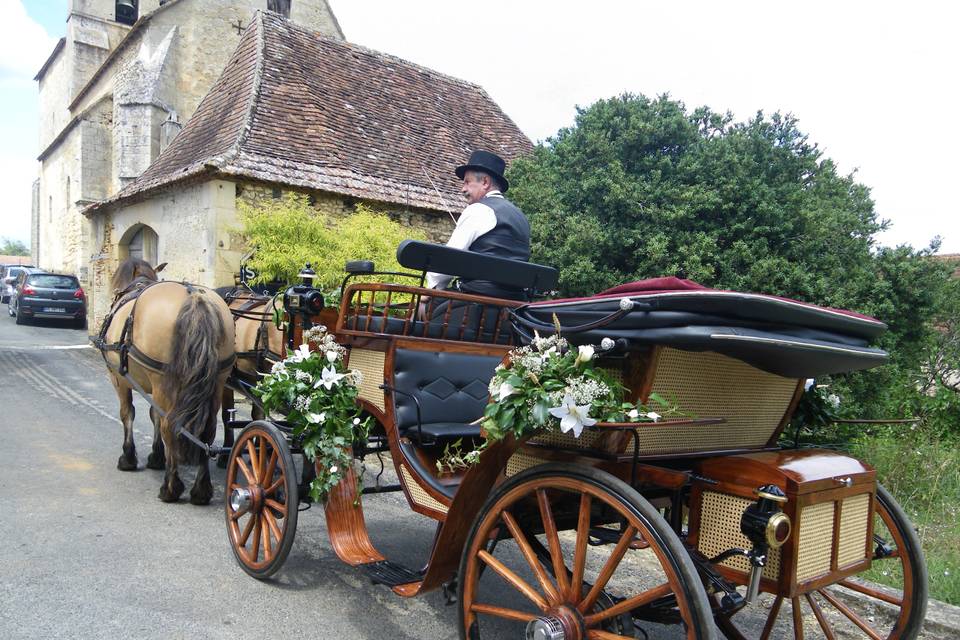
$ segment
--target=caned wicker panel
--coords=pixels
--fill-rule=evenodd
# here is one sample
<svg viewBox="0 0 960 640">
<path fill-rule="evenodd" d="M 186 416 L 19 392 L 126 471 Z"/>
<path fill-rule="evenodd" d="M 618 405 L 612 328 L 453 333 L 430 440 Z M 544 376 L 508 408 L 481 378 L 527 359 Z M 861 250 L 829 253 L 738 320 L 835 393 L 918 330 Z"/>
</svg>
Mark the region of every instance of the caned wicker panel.
<svg viewBox="0 0 960 640">
<path fill-rule="evenodd" d="M 744 511 L 753 501 L 737 496 L 715 492 L 704 492 L 701 507 L 701 518 L 698 542 L 698 550 L 708 558 L 715 556 L 731 548 L 749 549 L 752 545 L 746 536 L 740 530 L 741 517 Z M 780 570 L 781 548 L 769 550 L 766 566 L 763 570 L 763 577 L 778 581 Z M 721 565 L 746 573 L 750 571 L 749 561 L 745 557 L 737 556 L 723 561 Z"/>
<path fill-rule="evenodd" d="M 667 399 L 675 398 L 684 414 L 703 418 L 717 417 L 726 419 L 726 423 L 717 425 L 662 426 L 648 425 L 638 429 L 641 453 L 651 454 L 719 449 L 755 448 L 764 446 L 777 428 L 793 397 L 798 381 L 768 373 L 735 359 L 711 352 L 694 352 L 663 348 L 659 357 L 652 390 Z M 627 450 L 632 453 L 634 444 L 631 438 Z"/>
<path fill-rule="evenodd" d="M 544 463 L 549 461 L 525 453 L 517 452 L 512 455 L 508 461 L 505 470 L 505 475 L 508 477 L 512 476 L 534 466 Z"/>
<path fill-rule="evenodd" d="M 385 352 L 354 348 L 350 350 L 349 363 L 349 368 L 361 370 L 363 377 L 359 392 L 359 397 L 372 403 L 381 410 L 385 410 L 384 393 L 379 387 L 384 381 L 384 372 Z"/>
<path fill-rule="evenodd" d="M 409 472 L 404 464 L 400 464 L 400 471 L 411 499 L 415 504 L 435 510 L 444 513 L 448 512 L 448 507 L 444 505 L 432 497 L 420 486 Z"/>
<path fill-rule="evenodd" d="M 861 494 L 844 499 L 841 506 L 840 527 L 837 558 L 838 568 L 842 568 L 851 564 L 865 559 L 869 517 L 870 494 Z"/>
<path fill-rule="evenodd" d="M 830 501 L 804 507 L 799 514 L 798 538 L 797 581 L 801 582 L 829 572 L 831 565 L 835 502 Z"/>
</svg>

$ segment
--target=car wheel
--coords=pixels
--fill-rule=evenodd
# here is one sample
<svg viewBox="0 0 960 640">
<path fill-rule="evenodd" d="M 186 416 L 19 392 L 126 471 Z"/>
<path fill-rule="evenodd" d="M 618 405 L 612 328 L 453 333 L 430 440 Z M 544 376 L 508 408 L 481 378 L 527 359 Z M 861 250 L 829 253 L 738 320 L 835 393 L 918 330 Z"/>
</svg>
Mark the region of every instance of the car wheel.
<svg viewBox="0 0 960 640">
<path fill-rule="evenodd" d="M 18 313 L 17 315 L 16 313 L 16 323 L 17 325 L 21 325 L 26 324 L 26 320 L 23 315 L 23 314 Z"/>
<path fill-rule="evenodd" d="M 11 305 L 9 303 L 7 304 L 8 308 L 8 315 L 11 317 L 15 316 L 15 314 Z"/>
</svg>

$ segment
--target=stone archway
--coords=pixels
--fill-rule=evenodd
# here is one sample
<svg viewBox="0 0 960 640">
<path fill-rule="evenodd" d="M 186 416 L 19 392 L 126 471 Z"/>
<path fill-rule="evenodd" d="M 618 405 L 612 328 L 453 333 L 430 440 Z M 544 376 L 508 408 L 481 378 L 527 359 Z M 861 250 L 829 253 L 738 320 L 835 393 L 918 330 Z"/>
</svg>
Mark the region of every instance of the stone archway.
<svg viewBox="0 0 960 640">
<path fill-rule="evenodd" d="M 152 228 L 144 224 L 139 224 L 129 228 L 119 242 L 119 257 L 120 261 L 130 257 L 142 259 L 154 267 L 158 262 L 158 235 Z"/>
</svg>

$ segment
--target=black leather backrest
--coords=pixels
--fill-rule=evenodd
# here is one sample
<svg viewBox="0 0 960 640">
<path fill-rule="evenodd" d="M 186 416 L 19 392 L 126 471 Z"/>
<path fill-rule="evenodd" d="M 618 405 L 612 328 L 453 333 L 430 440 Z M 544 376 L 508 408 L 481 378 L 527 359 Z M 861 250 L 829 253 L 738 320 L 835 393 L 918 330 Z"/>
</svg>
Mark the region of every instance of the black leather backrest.
<svg viewBox="0 0 960 640">
<path fill-rule="evenodd" d="M 454 353 L 397 349 L 395 353 L 393 384 L 396 389 L 418 396 L 421 407 L 421 419 L 424 424 L 448 422 L 455 423 L 467 423 L 481 417 L 488 398 L 488 385 L 495 368 L 501 361 L 501 356 L 488 356 Z M 417 425 L 416 405 L 413 399 L 402 394 L 393 394 L 397 426 L 401 434 Z"/>
</svg>

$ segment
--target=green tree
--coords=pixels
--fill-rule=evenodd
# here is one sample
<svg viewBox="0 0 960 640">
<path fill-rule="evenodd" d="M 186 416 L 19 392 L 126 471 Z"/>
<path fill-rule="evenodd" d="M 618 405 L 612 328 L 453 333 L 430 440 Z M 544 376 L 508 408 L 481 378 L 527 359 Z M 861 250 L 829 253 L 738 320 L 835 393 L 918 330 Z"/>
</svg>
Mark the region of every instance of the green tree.
<svg viewBox="0 0 960 640">
<path fill-rule="evenodd" d="M 4 237 L 0 238 L 0 239 L 0 255 L 17 256 L 26 256 L 30 255 L 30 249 L 21 241 Z"/>
<path fill-rule="evenodd" d="M 350 260 L 372 260 L 380 271 L 401 271 L 396 261 L 396 246 L 405 238 L 424 240 L 426 235 L 420 230 L 404 226 L 390 219 L 388 215 L 358 203 L 354 214 L 337 219 L 332 219 L 313 208 L 305 196 L 289 193 L 280 198 L 254 202 L 240 202 L 239 211 L 243 227 L 242 232 L 256 251 L 249 264 L 258 274 L 258 281 L 264 282 L 274 280 L 293 282 L 305 264 L 310 262 L 317 275 L 314 285 L 328 292 L 336 290 L 344 278 L 344 264 Z"/>
<path fill-rule="evenodd" d="M 625 94 L 579 110 L 573 127 L 563 129 L 510 167 L 511 196 L 532 219 L 534 260 L 559 267 L 564 295 L 586 295 L 623 282 L 665 275 L 679 275 L 713 287 L 782 295 L 827 306 L 849 308 L 879 317 L 891 326 L 882 344 L 894 356 L 893 366 L 849 378 L 845 383 L 855 400 L 849 410 L 872 415 L 889 410 L 890 385 L 908 386 L 921 372 L 921 360 L 933 332 L 929 321 L 947 273 L 943 265 L 927 258 L 937 247 L 878 249 L 873 236 L 887 225 L 877 217 L 868 188 L 841 172 L 799 128 L 791 115 L 759 113 L 742 123 L 704 107 L 689 111 L 680 101 Z"/>
</svg>

